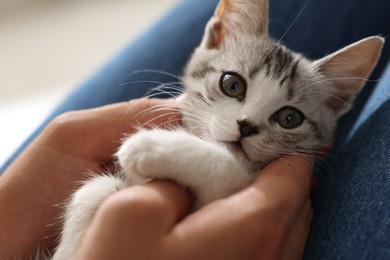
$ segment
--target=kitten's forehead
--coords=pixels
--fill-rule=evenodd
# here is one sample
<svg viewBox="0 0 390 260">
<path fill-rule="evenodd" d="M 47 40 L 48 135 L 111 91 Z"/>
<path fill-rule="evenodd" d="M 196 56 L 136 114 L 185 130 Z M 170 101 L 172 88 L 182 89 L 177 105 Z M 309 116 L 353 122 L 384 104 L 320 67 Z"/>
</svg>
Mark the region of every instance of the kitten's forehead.
<svg viewBox="0 0 390 260">
<path fill-rule="evenodd" d="M 268 75 L 275 78 L 281 77 L 285 68 L 297 68 L 298 64 L 294 64 L 297 60 L 298 55 L 285 47 L 275 42 L 267 37 L 258 37 L 251 35 L 244 35 L 239 39 L 227 39 L 219 49 L 211 49 L 198 48 L 191 60 L 192 65 L 189 70 L 198 71 L 204 70 L 207 67 L 211 67 L 217 70 L 233 70 L 239 72 L 252 78 L 255 77 L 258 72 L 264 69 L 266 70 Z M 203 73 L 197 73 L 198 75 Z"/>
<path fill-rule="evenodd" d="M 219 63 L 215 66 L 227 66 L 232 69 L 236 69 L 240 72 L 246 75 L 252 73 L 252 77 L 254 72 L 259 65 L 267 51 L 271 49 L 273 45 L 267 38 L 263 38 L 243 36 L 243 39 L 235 39 L 227 40 L 220 50 L 220 58 L 215 61 Z"/>
<path fill-rule="evenodd" d="M 250 81 L 245 100 L 245 105 L 256 107 L 267 114 L 274 112 L 289 101 L 288 88 L 280 88 L 278 80 L 266 76 L 264 72 L 260 72 L 255 79 Z"/>
<path fill-rule="evenodd" d="M 296 79 L 301 56 L 281 45 L 272 41 L 271 39 L 263 37 L 253 37 L 243 36 L 244 39 L 234 40 L 234 39 L 226 41 L 219 51 L 219 55 L 210 60 L 211 67 L 215 67 L 219 70 L 233 70 L 251 79 L 255 79 L 260 72 L 265 72 L 267 76 L 279 81 L 280 85 L 287 83 Z"/>
<path fill-rule="evenodd" d="M 218 69 L 235 71 L 243 76 L 248 82 L 249 87 L 262 88 L 269 93 L 270 88 L 279 88 L 286 96 L 286 100 L 292 100 L 296 91 L 296 85 L 303 81 L 301 79 L 311 73 L 303 73 L 308 67 L 308 61 L 298 54 L 275 42 L 267 38 L 250 38 L 242 41 L 227 41 L 225 46 L 221 50 L 221 54 L 219 59 L 214 59 L 212 66 L 216 66 Z"/>
<path fill-rule="evenodd" d="M 311 85 L 310 78 L 317 73 L 310 72 L 311 66 L 311 62 L 298 54 L 275 42 L 268 38 L 243 36 L 243 39 L 238 39 L 226 40 L 224 45 L 218 50 L 209 50 L 199 49 L 195 54 L 187 70 L 187 75 L 193 78 L 197 84 L 204 84 L 205 89 L 209 92 L 209 97 L 223 96 L 218 87 L 219 78 L 223 72 L 231 71 L 240 74 L 247 82 L 248 88 L 247 95 L 245 102 L 261 104 L 271 103 L 273 99 L 281 102 L 291 101 L 295 98 L 303 93 L 306 87 Z"/>
</svg>

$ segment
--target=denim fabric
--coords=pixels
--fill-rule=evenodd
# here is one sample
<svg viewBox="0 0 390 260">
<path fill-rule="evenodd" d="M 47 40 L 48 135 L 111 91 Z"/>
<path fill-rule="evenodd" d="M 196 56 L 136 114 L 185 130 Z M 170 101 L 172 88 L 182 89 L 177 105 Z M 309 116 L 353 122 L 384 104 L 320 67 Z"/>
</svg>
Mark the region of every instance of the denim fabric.
<svg viewBox="0 0 390 260">
<path fill-rule="evenodd" d="M 309 240 L 304 259 L 355 260 L 361 259 L 370 260 L 390 259 L 390 210 L 389 206 L 390 196 L 390 100 L 388 100 L 362 125 L 356 133 L 336 156 L 338 160 L 332 168 L 334 179 L 328 183 L 314 201 L 315 212 Z"/>
<path fill-rule="evenodd" d="M 349 134 L 349 137 L 353 136 L 353 135 L 361 125 L 363 123 L 385 102 L 390 99 L 390 63 L 386 70 L 384 74 L 381 78 L 379 82 L 374 91 L 370 97 L 366 105 L 360 114 L 354 125 L 354 126 Z"/>
<path fill-rule="evenodd" d="M 390 102 L 384 102 L 378 110 L 378 97 L 383 98 L 390 88 L 388 72 L 370 100 L 349 139 L 344 141 L 354 123 L 370 92 L 370 87 L 360 95 L 354 107 L 354 111 L 341 120 L 337 138 L 337 152 L 330 172 L 334 178 L 315 200 L 315 217 L 306 253 L 304 259 L 390 259 L 388 234 L 390 233 L 389 182 L 389 148 Z M 173 82 L 174 78 L 155 73 L 132 73 L 137 70 L 154 69 L 180 74 L 194 47 L 198 46 L 206 23 L 217 4 L 217 0 L 202 1 L 196 0 L 183 0 L 167 16 L 157 23 L 146 33 L 122 52 L 65 100 L 0 170 L 0 174 L 35 137 L 52 118 L 65 111 L 89 108 L 140 97 L 157 84 L 136 81 Z M 386 0 L 368 1 L 364 0 L 270 0 L 270 34 L 294 50 L 301 52 L 314 59 L 319 58 L 366 36 L 379 34 L 390 35 L 390 1 Z M 383 57 L 373 77 L 378 79 L 385 67 L 390 54 L 390 45 L 386 44 Z"/>
</svg>

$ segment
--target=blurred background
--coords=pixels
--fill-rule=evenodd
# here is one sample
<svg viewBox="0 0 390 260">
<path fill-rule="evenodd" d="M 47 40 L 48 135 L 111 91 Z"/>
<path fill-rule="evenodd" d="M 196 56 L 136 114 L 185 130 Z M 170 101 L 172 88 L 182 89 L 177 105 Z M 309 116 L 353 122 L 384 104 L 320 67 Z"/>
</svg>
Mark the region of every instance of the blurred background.
<svg viewBox="0 0 390 260">
<path fill-rule="evenodd" d="M 0 0 L 0 165 L 4 162 L 7 158 L 41 122 L 62 99 L 75 87 L 89 76 L 126 45 L 151 25 L 179 0 Z"/>
</svg>

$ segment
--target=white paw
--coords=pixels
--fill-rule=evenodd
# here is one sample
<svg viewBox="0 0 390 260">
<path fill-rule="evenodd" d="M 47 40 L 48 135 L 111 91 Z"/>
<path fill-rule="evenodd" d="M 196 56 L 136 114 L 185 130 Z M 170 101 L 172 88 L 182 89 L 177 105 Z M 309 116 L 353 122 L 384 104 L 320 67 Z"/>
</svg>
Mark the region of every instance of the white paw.
<svg viewBox="0 0 390 260">
<path fill-rule="evenodd" d="M 171 168 L 172 164 L 175 164 L 175 152 L 173 148 L 175 141 L 175 131 L 157 130 L 150 130 L 152 131 L 143 130 L 125 140 L 117 153 L 117 156 L 126 178 L 130 179 L 134 182 L 144 182 L 149 179 L 156 178 L 167 178 L 170 176 L 164 176 L 165 169 Z"/>
<path fill-rule="evenodd" d="M 156 129 L 148 131 L 143 130 L 125 140 L 118 152 L 117 155 L 124 174 L 130 183 L 143 183 L 150 179 L 169 179 L 191 189 L 195 194 L 197 198 L 197 206 L 203 205 L 213 200 L 224 197 L 237 191 L 248 184 L 252 178 L 237 159 L 223 147 L 200 139 L 182 130 L 169 131 L 165 130 Z"/>
</svg>

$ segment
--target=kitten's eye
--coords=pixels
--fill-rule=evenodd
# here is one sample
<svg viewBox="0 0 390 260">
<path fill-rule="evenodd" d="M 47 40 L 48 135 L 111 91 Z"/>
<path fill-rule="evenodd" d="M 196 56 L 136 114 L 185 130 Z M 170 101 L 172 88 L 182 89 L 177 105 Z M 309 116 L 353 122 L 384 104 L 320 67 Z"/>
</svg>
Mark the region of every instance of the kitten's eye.
<svg viewBox="0 0 390 260">
<path fill-rule="evenodd" d="M 238 98 L 240 99 L 244 97 L 246 93 L 247 87 L 246 81 L 239 75 L 237 73 L 231 72 L 224 72 L 220 80 L 220 87 L 222 92 L 226 95 L 233 98 Z"/>
<path fill-rule="evenodd" d="M 301 125 L 304 120 L 304 116 L 302 112 L 292 107 L 285 107 L 276 112 L 275 117 L 276 120 L 280 126 L 286 129 L 292 129 L 297 127 Z"/>
</svg>

